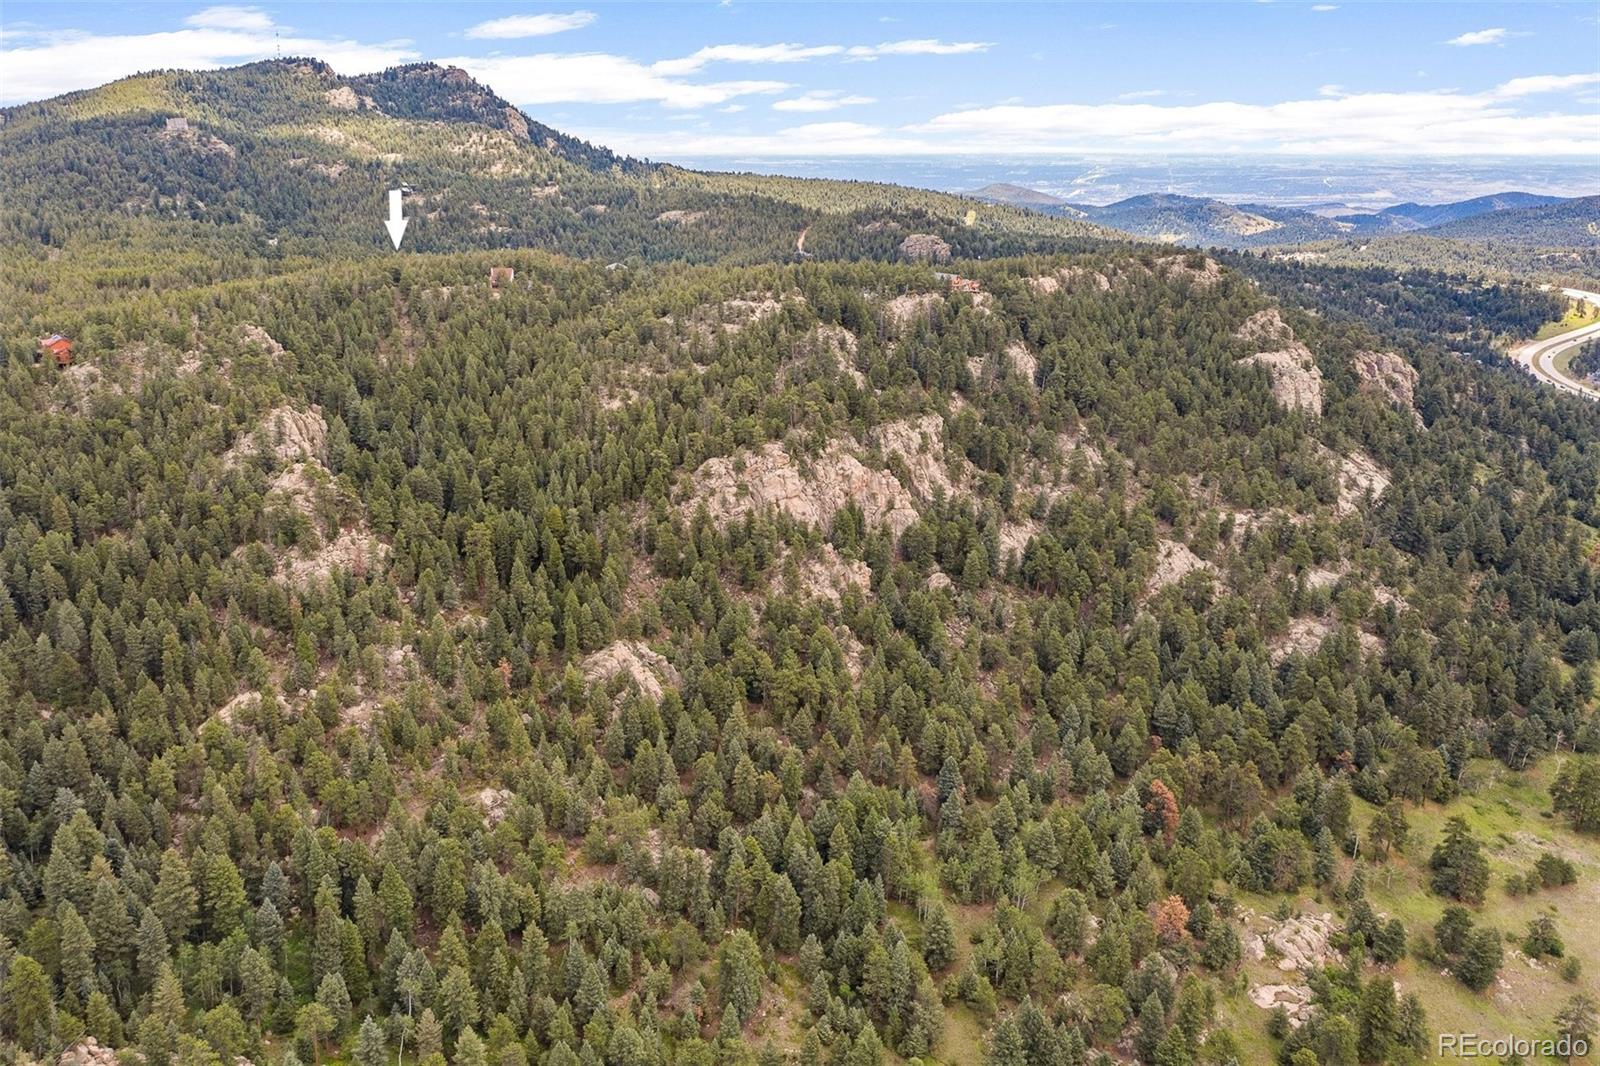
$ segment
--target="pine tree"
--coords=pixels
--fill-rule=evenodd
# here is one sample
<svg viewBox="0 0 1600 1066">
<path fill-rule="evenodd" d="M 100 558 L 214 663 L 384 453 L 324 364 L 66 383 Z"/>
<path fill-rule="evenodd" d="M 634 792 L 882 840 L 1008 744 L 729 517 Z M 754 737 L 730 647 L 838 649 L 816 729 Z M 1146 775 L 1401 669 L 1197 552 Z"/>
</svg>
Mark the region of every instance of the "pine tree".
<svg viewBox="0 0 1600 1066">
<path fill-rule="evenodd" d="M 937 904 L 930 904 L 925 909 L 923 921 L 923 935 L 922 954 L 928 968 L 935 971 L 942 970 L 951 964 L 956 956 L 957 947 L 954 927 L 945 909 Z"/>
<path fill-rule="evenodd" d="M 1482 903 L 1489 879 L 1488 863 L 1482 854 L 1481 845 L 1473 835 L 1464 819 L 1456 815 L 1447 822 L 1444 836 L 1430 858 L 1431 882 L 1434 893 L 1472 904 Z"/>
<path fill-rule="evenodd" d="M 49 978 L 41 966 L 30 956 L 19 954 L 12 959 L 0 996 L 0 1029 L 20 1046 L 37 1056 L 43 1056 L 55 1039 L 55 1013 Z"/>
<path fill-rule="evenodd" d="M 175 947 L 188 938 L 198 916 L 198 893 L 193 883 L 189 866 L 176 850 L 170 849 L 163 854 L 157 882 L 150 906 L 165 928 L 171 945 Z"/>
<path fill-rule="evenodd" d="M 1472 991 L 1482 991 L 1492 984 L 1501 964 L 1503 954 L 1502 939 L 1497 931 L 1490 929 L 1477 929 L 1468 935 L 1462 955 L 1455 967 L 1456 976 Z"/>
<path fill-rule="evenodd" d="M 723 942 L 718 954 L 718 975 L 723 1004 L 733 1008 L 741 1024 L 749 1020 L 759 1005 L 764 977 L 760 951 L 754 940 L 744 930 L 734 930 Z"/>
</svg>

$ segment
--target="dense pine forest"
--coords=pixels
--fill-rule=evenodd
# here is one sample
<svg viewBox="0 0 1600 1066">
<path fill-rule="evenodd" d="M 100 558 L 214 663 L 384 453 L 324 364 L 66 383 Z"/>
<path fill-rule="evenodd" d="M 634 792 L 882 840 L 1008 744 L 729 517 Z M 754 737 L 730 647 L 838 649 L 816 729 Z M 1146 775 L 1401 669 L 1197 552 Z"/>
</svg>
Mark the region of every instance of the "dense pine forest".
<svg viewBox="0 0 1600 1066">
<path fill-rule="evenodd" d="M 7 112 L 0 441 L 0 1054 L 17 1063 L 499 1066 L 950 1063 L 1352 1066 L 1429 1060 L 1439 1032 L 1492 1022 L 1529 1037 L 1593 1036 L 1600 941 L 1583 916 L 1600 901 L 1599 409 L 1508 370 L 1496 346 L 1562 314 L 1562 302 L 1530 286 L 1134 246 L 1073 223 L 888 187 L 688 174 L 567 139 L 435 72 L 346 79 L 290 62 L 213 75 L 163 74 Z M 311 104 L 363 125 L 372 178 L 313 192 L 293 142 Z M 395 256 L 367 204 L 397 171 L 379 155 L 402 144 L 436 161 L 407 173 L 453 190 Z M 516 177 L 472 187 L 444 159 L 501 136 Z M 192 116 L 195 145 L 160 140 L 174 105 Z M 37 357 L 40 336 L 71 336 L 71 365 Z"/>
</svg>

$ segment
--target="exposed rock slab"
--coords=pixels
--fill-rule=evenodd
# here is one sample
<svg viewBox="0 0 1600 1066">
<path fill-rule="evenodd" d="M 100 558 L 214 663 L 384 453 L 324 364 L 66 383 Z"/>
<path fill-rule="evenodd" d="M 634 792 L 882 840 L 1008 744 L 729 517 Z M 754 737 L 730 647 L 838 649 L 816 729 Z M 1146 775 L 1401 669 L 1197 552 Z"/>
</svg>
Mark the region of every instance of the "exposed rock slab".
<svg viewBox="0 0 1600 1066">
<path fill-rule="evenodd" d="M 1292 1028 L 1298 1028 L 1310 1018 L 1312 1011 L 1312 992 L 1308 985 L 1301 984 L 1268 984 L 1251 986 L 1249 993 L 1251 1001 L 1257 1006 L 1268 1011 L 1283 1007 Z"/>
<path fill-rule="evenodd" d="M 266 456 L 277 464 L 307 460 L 326 461 L 326 444 L 327 426 L 317 405 L 302 411 L 287 403 L 270 410 L 263 418 L 257 429 L 237 442 L 224 457 L 225 464 L 233 465 L 256 455 Z"/>
<path fill-rule="evenodd" d="M 1335 506 L 1336 513 L 1342 516 L 1360 513 L 1366 509 L 1369 501 L 1376 502 L 1387 490 L 1392 480 L 1388 472 L 1367 453 L 1358 450 L 1342 456 L 1324 447 L 1323 454 L 1334 463 L 1338 485 L 1338 496 Z"/>
<path fill-rule="evenodd" d="M 1198 557 L 1188 546 L 1176 541 L 1162 539 L 1157 542 L 1157 554 L 1155 567 L 1146 587 L 1146 595 L 1152 595 L 1164 588 L 1179 583 L 1191 574 L 1204 571 L 1215 572 L 1212 564 Z"/>
<path fill-rule="evenodd" d="M 866 593 L 870 588 L 871 570 L 863 561 L 841 557 L 831 545 L 825 543 L 820 549 L 798 562 L 799 592 L 806 597 L 824 599 L 837 605 L 846 589 L 853 586 Z"/>
<path fill-rule="evenodd" d="M 1064 289 L 1071 292 L 1084 291 L 1108 292 L 1111 287 L 1110 279 L 1104 274 L 1084 267 L 1066 266 L 1052 273 L 1028 278 L 1025 283 L 1041 294 L 1054 294 Z"/>
<path fill-rule="evenodd" d="M 930 320 L 945 299 L 940 293 L 907 293 L 892 298 L 884 304 L 885 323 L 893 334 L 902 333 L 918 320 Z"/>
<path fill-rule="evenodd" d="M 886 524 L 896 537 L 918 518 L 911 493 L 888 471 L 869 469 L 839 442 L 833 442 L 803 470 L 780 443 L 770 442 L 757 451 L 707 460 L 693 475 L 694 489 L 684 509 L 691 516 L 703 501 L 716 521 L 725 525 L 770 508 L 809 525 L 826 528 L 835 514 L 853 500 L 859 504 L 869 525 Z"/>
<path fill-rule="evenodd" d="M 936 235 L 932 234 L 919 233 L 909 235 L 902 241 L 899 247 L 900 254 L 908 260 L 938 263 L 947 262 L 951 255 L 951 249 L 948 243 Z"/>
<path fill-rule="evenodd" d="M 310 551 L 288 553 L 279 559 L 278 579 L 291 587 L 304 589 L 316 586 L 337 572 L 351 573 L 360 576 L 381 566 L 389 556 L 390 548 L 363 528 L 342 529 L 337 537 Z"/>
<path fill-rule="evenodd" d="M 486 787 L 478 791 L 474 798 L 483 811 L 486 823 L 493 826 L 504 820 L 510 810 L 515 795 L 509 789 Z"/>
<path fill-rule="evenodd" d="M 899 420 L 883 424 L 874 432 L 874 440 L 886 457 L 897 453 L 903 459 L 909 472 L 913 489 L 922 499 L 931 500 L 936 494 L 951 495 L 958 487 L 958 482 L 951 477 L 944 446 L 945 437 L 943 420 L 938 414 L 928 414 L 915 418 Z"/>
<path fill-rule="evenodd" d="M 1264 366 L 1268 372 L 1275 400 L 1286 409 L 1302 411 L 1312 417 L 1320 417 L 1323 406 L 1323 378 L 1310 351 L 1297 339 L 1274 307 L 1254 313 L 1234 333 L 1235 338 L 1264 349 L 1244 358 L 1243 362 Z"/>
<path fill-rule="evenodd" d="M 1015 373 L 1031 384 L 1037 384 L 1037 360 L 1024 341 L 1014 340 L 1007 345 L 1003 353 L 1007 362 Z"/>
<path fill-rule="evenodd" d="M 678 673 L 665 658 L 640 641 L 617 641 L 584 659 L 580 668 L 583 675 L 592 683 L 605 683 L 620 675 L 631 679 L 642 694 L 654 701 L 659 701 L 668 687 L 675 687 L 682 683 Z"/>
<path fill-rule="evenodd" d="M 1420 428 L 1423 419 L 1415 406 L 1415 391 L 1419 378 L 1417 370 L 1401 356 L 1393 352 L 1358 351 L 1352 359 L 1352 369 L 1360 381 L 1360 391 L 1367 394 L 1379 396 L 1407 413 Z"/>
</svg>

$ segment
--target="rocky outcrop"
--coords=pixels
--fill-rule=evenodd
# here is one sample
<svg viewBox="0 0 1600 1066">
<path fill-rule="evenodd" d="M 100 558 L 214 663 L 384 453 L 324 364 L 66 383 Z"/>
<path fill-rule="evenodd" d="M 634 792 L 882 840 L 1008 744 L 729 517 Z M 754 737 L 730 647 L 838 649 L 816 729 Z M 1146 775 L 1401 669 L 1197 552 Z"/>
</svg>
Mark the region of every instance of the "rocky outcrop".
<svg viewBox="0 0 1600 1066">
<path fill-rule="evenodd" d="M 930 500 L 939 494 L 950 496 L 958 487 L 958 482 L 950 476 L 944 444 L 944 423 L 938 414 L 929 414 L 917 418 L 897 420 L 880 426 L 874 434 L 875 442 L 886 457 L 898 454 L 904 462 L 909 473 L 912 488 L 921 499 Z"/>
<path fill-rule="evenodd" d="M 1287 972 L 1317 970 L 1339 958 L 1339 954 L 1331 945 L 1331 939 L 1337 929 L 1333 915 L 1325 913 L 1321 915 L 1308 915 L 1296 916 L 1275 924 L 1266 934 L 1264 941 L 1279 953 L 1278 969 Z"/>
<path fill-rule="evenodd" d="M 656 222 L 677 226 L 685 226 L 700 222 L 706 217 L 706 212 L 675 209 L 662 212 L 655 217 Z"/>
<path fill-rule="evenodd" d="M 1146 586 L 1146 595 L 1153 595 L 1162 589 L 1181 582 L 1191 574 L 1203 571 L 1214 571 L 1213 565 L 1201 559 L 1187 546 L 1179 542 L 1163 539 L 1157 541 L 1157 554 L 1154 570 Z"/>
<path fill-rule="evenodd" d="M 668 687 L 675 687 L 682 683 L 678 673 L 665 658 L 640 641 L 617 641 L 584 659 L 580 668 L 584 677 L 592 683 L 605 683 L 619 676 L 626 676 L 637 686 L 641 694 L 654 701 L 659 701 Z"/>
<path fill-rule="evenodd" d="M 885 324 L 893 335 L 901 334 L 918 321 L 930 321 L 945 298 L 937 293 L 911 293 L 898 296 L 886 301 L 884 308 Z"/>
<path fill-rule="evenodd" d="M 504 820 L 510 810 L 515 795 L 509 789 L 486 787 L 478 792 L 474 798 L 484 813 L 485 820 L 488 825 L 493 826 Z"/>
<path fill-rule="evenodd" d="M 1357 450 L 1347 455 L 1340 455 L 1324 447 L 1321 454 L 1335 465 L 1338 488 L 1338 495 L 1335 505 L 1335 512 L 1342 516 L 1362 513 L 1370 502 L 1376 502 L 1391 484 L 1390 474 L 1367 453 Z"/>
<path fill-rule="evenodd" d="M 1004 356 L 1011 369 L 1030 384 L 1037 384 L 1037 360 L 1024 341 L 1016 340 L 1009 343 L 1004 350 Z"/>
<path fill-rule="evenodd" d="M 1289 348 L 1272 352 L 1263 352 L 1247 357 L 1244 362 L 1265 366 L 1270 377 L 1273 396 L 1281 406 L 1289 410 L 1300 410 L 1313 417 L 1321 416 L 1322 408 L 1322 377 L 1309 352 L 1304 346 L 1297 343 Z"/>
<path fill-rule="evenodd" d="M 329 90 L 324 93 L 324 98 L 328 106 L 336 110 L 347 111 L 356 111 L 360 105 L 360 101 L 354 89 L 346 85 Z"/>
<path fill-rule="evenodd" d="M 1234 338 L 1259 345 L 1276 345 L 1291 341 L 1295 338 L 1291 329 L 1282 319 L 1277 308 L 1270 307 L 1254 313 L 1235 329 Z"/>
<path fill-rule="evenodd" d="M 1002 524 L 998 533 L 998 543 L 1000 555 L 999 563 L 1005 565 L 1014 561 L 1020 564 L 1029 543 L 1038 535 L 1042 528 L 1039 522 L 1031 518 L 1024 518 L 1016 521 L 1009 521 Z"/>
<path fill-rule="evenodd" d="M 815 553 L 798 562 L 798 591 L 805 597 L 823 599 L 838 605 L 846 589 L 853 586 L 865 593 L 870 589 L 871 570 L 863 561 L 842 558 L 831 545 L 825 544 Z"/>
<path fill-rule="evenodd" d="M 694 489 L 683 510 L 690 516 L 704 502 L 716 522 L 726 524 L 742 520 L 747 515 L 772 508 L 808 525 L 826 528 L 836 513 L 852 501 L 859 503 L 869 525 L 885 524 L 896 537 L 918 518 L 911 493 L 888 471 L 869 469 L 837 440 L 801 469 L 780 443 L 770 442 L 757 451 L 708 460 L 693 474 Z"/>
<path fill-rule="evenodd" d="M 285 404 L 271 410 L 264 416 L 256 430 L 239 440 L 224 457 L 225 464 L 234 465 L 258 455 L 268 457 L 275 465 L 305 460 L 325 461 L 327 426 L 318 406 L 312 405 L 306 410 L 300 410 L 291 405 Z"/>
<path fill-rule="evenodd" d="M 1289 326 L 1283 322 L 1276 309 L 1269 308 L 1253 315 L 1235 331 L 1235 338 L 1265 349 L 1243 358 L 1243 362 L 1264 366 L 1268 372 L 1273 396 L 1280 405 L 1289 410 L 1299 410 L 1314 418 L 1321 416 L 1323 403 L 1323 378 L 1310 351 L 1295 338 Z"/>
<path fill-rule="evenodd" d="M 1266 1010 L 1284 1009 L 1292 1028 L 1298 1028 L 1308 1020 L 1312 1013 L 1312 992 L 1307 984 L 1267 984 L 1251 986 L 1249 993 L 1251 1001 L 1257 1006 Z"/>
<path fill-rule="evenodd" d="M 95 1037 L 87 1036 L 82 1041 L 67 1048 L 58 1059 L 57 1066 L 118 1066 L 118 1059 L 114 1049 L 100 1045 Z"/>
<path fill-rule="evenodd" d="M 304 589 L 314 587 L 336 573 L 350 573 L 359 577 L 381 566 L 390 555 L 390 548 L 364 528 L 342 529 L 337 536 L 314 550 L 288 553 L 278 560 L 278 579 L 291 587 Z"/>
<path fill-rule="evenodd" d="M 327 427 L 317 406 L 303 412 L 286 404 L 268 413 L 256 430 L 241 440 L 224 456 L 225 465 L 234 466 L 249 458 L 264 456 L 279 470 L 268 486 L 267 497 L 300 513 L 311 522 L 316 537 L 288 550 L 267 547 L 277 566 L 275 579 L 294 589 L 310 589 L 337 573 L 350 573 L 359 577 L 385 564 L 391 548 L 374 536 L 360 515 L 327 538 L 329 527 L 318 522 L 322 501 L 332 489 L 332 476 L 324 465 Z"/>
<path fill-rule="evenodd" d="M 1089 291 L 1094 292 L 1108 292 L 1112 286 L 1110 280 L 1105 274 L 1082 267 L 1066 266 L 1052 273 L 1027 278 L 1026 283 L 1037 292 L 1048 295 L 1064 290 L 1071 292 Z"/>
<path fill-rule="evenodd" d="M 1422 418 L 1415 406 L 1415 391 L 1419 378 L 1417 370 L 1401 356 L 1393 352 L 1358 351 L 1352 359 L 1352 369 L 1360 382 L 1359 389 L 1363 393 L 1380 397 L 1407 413 L 1418 427 L 1423 426 Z"/>
<path fill-rule="evenodd" d="M 1295 655 L 1310 657 L 1318 653 L 1327 639 L 1339 631 L 1339 622 L 1333 615 L 1293 618 L 1286 630 L 1269 641 L 1269 659 L 1275 666 Z M 1363 630 L 1357 630 L 1356 635 L 1361 654 L 1368 658 L 1379 658 L 1385 649 L 1382 639 Z"/>
<path fill-rule="evenodd" d="M 937 235 L 919 233 L 909 235 L 902 241 L 899 247 L 900 254 L 906 259 L 914 261 L 940 263 L 948 261 L 951 255 L 950 245 Z"/>
<path fill-rule="evenodd" d="M 237 723 L 241 715 L 259 706 L 262 698 L 260 692 L 250 691 L 235 696 L 215 712 L 214 717 L 224 725 L 232 727 Z"/>
<path fill-rule="evenodd" d="M 329 478 L 328 472 L 317 463 L 303 461 L 285 469 L 275 476 L 269 487 L 269 497 L 275 497 L 310 520 L 315 521 L 318 499 Z"/>
<path fill-rule="evenodd" d="M 1222 268 L 1215 260 L 1195 253 L 1159 257 L 1155 262 L 1158 274 L 1168 279 L 1185 279 L 1198 287 L 1208 287 L 1219 281 L 1222 275 Z"/>
<path fill-rule="evenodd" d="M 857 388 L 867 388 L 867 377 L 856 367 L 857 337 L 849 330 L 836 324 L 823 324 L 790 342 L 788 357 L 779 371 L 778 380 L 780 385 L 803 377 L 806 370 L 822 368 L 846 376 Z"/>
</svg>

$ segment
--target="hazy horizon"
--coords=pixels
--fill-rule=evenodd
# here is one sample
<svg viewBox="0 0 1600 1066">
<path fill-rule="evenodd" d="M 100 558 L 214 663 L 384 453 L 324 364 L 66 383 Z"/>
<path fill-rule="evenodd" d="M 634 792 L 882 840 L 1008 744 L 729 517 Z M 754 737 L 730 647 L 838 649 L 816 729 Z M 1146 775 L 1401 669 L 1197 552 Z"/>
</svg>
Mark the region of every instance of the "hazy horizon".
<svg viewBox="0 0 1600 1066">
<path fill-rule="evenodd" d="M 859 155 L 809 158 L 732 154 L 676 157 L 660 161 L 695 169 L 891 183 L 950 192 L 968 192 L 992 183 L 1016 184 L 1082 204 L 1101 206 L 1134 196 L 1158 192 L 1212 198 L 1232 203 L 1257 203 L 1302 207 L 1333 203 L 1362 208 L 1381 208 L 1404 202 L 1439 203 L 1513 191 L 1565 197 L 1600 195 L 1600 163 L 1509 158 L 1475 161 L 1431 158 L 1326 159 L 1313 157 L 1180 155 L 1161 156 L 1095 155 L 980 160 L 950 155 Z"/>
</svg>

